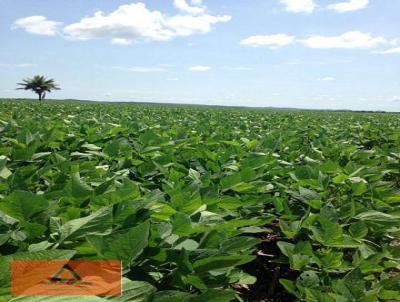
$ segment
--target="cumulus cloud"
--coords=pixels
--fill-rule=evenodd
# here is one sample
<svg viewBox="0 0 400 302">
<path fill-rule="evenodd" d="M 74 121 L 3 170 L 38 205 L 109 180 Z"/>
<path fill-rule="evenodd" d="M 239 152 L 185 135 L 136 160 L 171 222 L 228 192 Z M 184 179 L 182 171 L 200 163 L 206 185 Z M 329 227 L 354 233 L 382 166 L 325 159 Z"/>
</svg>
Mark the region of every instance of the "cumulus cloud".
<svg viewBox="0 0 400 302">
<path fill-rule="evenodd" d="M 53 36 L 57 34 L 59 27 L 63 24 L 60 22 L 52 21 L 43 16 L 31 16 L 29 17 L 22 18 L 15 20 L 13 28 L 16 29 L 22 29 L 29 33 L 40 35 Z"/>
<path fill-rule="evenodd" d="M 211 68 L 212 67 L 208 66 L 196 65 L 198 66 L 193 66 L 189 68 L 189 71 L 196 72 L 206 72 L 211 70 Z"/>
<path fill-rule="evenodd" d="M 71 24 L 65 27 L 63 31 L 67 38 L 77 40 L 110 39 L 112 43 L 125 45 L 130 44 L 138 40 L 146 40 L 165 41 L 170 40 L 176 37 L 188 36 L 196 34 L 206 34 L 212 30 L 212 26 L 218 23 L 227 22 L 231 20 L 231 16 L 226 15 L 216 16 L 208 14 L 192 15 L 180 15 L 168 16 L 156 10 L 149 10 L 144 3 L 137 3 L 122 5 L 116 10 L 109 14 L 99 11 L 92 16 L 83 18 L 79 22 Z"/>
<path fill-rule="evenodd" d="M 315 10 L 316 6 L 314 0 L 280 0 L 280 3 L 285 6 L 286 11 L 294 13 L 311 13 Z"/>
<path fill-rule="evenodd" d="M 254 47 L 268 47 L 272 49 L 275 49 L 281 47 L 286 46 L 294 42 L 296 37 L 285 34 L 275 34 L 273 35 L 262 35 L 252 36 L 242 40 L 241 43 L 242 45 Z"/>
<path fill-rule="evenodd" d="M 188 4 L 189 3 L 185 0 L 174 0 L 174 6 L 178 9 L 184 12 L 191 14 L 201 14 L 205 13 L 206 10 L 205 7 L 201 7 L 202 1 L 196 0 L 190 2 L 194 5 L 193 6 Z"/>
<path fill-rule="evenodd" d="M 132 44 L 132 41 L 124 38 L 115 38 L 111 39 L 111 41 L 112 44 L 123 45 L 128 45 Z"/>
<path fill-rule="evenodd" d="M 372 53 L 381 54 L 400 54 L 400 47 L 395 47 L 397 48 L 391 48 L 386 50 L 380 51 L 375 51 Z"/>
<path fill-rule="evenodd" d="M 301 43 L 310 48 L 325 49 L 337 48 L 340 49 L 362 49 L 373 48 L 378 46 L 382 44 L 386 44 L 389 42 L 383 37 L 375 37 L 368 33 L 364 33 L 357 31 L 351 31 L 338 36 L 322 36 L 316 35 L 300 41 Z"/>
<path fill-rule="evenodd" d="M 355 11 L 363 9 L 367 7 L 369 3 L 369 0 L 349 0 L 351 1 L 336 3 L 328 5 L 328 9 L 333 10 L 340 13 Z"/>
<path fill-rule="evenodd" d="M 178 36 L 189 36 L 195 34 L 204 34 L 210 32 L 212 28 L 212 25 L 223 22 L 227 22 L 231 20 L 231 17 L 226 15 L 222 16 L 214 16 L 206 14 L 198 16 L 182 15 L 178 15 L 165 19 L 165 26 L 173 31 L 173 37 Z"/>
<path fill-rule="evenodd" d="M 143 73 L 147 73 L 162 72 L 166 71 L 166 69 L 161 67 L 137 67 L 139 66 L 132 67 L 114 66 L 113 69 L 116 70 L 128 72 Z"/>
<path fill-rule="evenodd" d="M 267 47 L 271 49 L 275 49 L 295 43 L 299 43 L 309 48 L 322 49 L 370 49 L 385 45 L 395 47 L 385 50 L 378 50 L 371 52 L 377 54 L 395 54 L 400 53 L 399 40 L 395 39 L 391 40 L 381 36 L 375 36 L 370 33 L 365 33 L 358 31 L 351 31 L 335 36 L 331 36 L 313 35 L 303 39 L 281 33 L 280 34 L 251 36 L 240 41 L 241 44 L 245 46 L 256 47 Z"/>
</svg>

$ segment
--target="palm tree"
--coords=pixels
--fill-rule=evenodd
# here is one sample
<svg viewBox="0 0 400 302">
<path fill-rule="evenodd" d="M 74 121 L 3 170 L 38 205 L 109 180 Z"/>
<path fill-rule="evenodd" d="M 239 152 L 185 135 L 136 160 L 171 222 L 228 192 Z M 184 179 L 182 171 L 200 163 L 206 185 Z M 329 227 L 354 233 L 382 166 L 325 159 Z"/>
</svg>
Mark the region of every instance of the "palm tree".
<svg viewBox="0 0 400 302">
<path fill-rule="evenodd" d="M 50 92 L 49 93 L 53 90 L 60 90 L 60 89 L 53 79 L 47 79 L 47 78 L 43 76 L 36 75 L 32 78 L 23 79 L 22 83 L 18 83 L 17 85 L 23 86 L 16 89 L 19 90 L 31 90 L 38 94 L 39 100 L 40 101 L 42 101 L 46 96 L 46 92 Z"/>
</svg>

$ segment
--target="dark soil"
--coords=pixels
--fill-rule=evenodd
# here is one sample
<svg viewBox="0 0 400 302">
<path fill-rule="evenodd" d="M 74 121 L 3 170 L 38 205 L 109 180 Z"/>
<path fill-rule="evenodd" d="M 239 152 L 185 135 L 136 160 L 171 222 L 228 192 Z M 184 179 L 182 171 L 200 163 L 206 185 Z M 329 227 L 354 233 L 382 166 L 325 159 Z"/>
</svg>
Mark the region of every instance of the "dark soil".
<svg viewBox="0 0 400 302">
<path fill-rule="evenodd" d="M 291 296 L 279 283 L 279 279 L 283 278 L 291 280 L 295 280 L 298 274 L 294 271 L 290 269 L 289 265 L 280 263 L 273 262 L 282 256 L 281 252 L 277 245 L 279 241 L 287 240 L 288 239 L 281 238 L 279 232 L 266 234 L 257 237 L 262 240 L 262 241 L 257 250 L 256 254 L 257 258 L 253 261 L 243 266 L 242 269 L 253 276 L 257 277 L 257 282 L 252 285 L 234 285 L 233 288 L 237 291 L 244 301 L 251 302 L 291 302 L 295 301 L 295 297 Z"/>
</svg>

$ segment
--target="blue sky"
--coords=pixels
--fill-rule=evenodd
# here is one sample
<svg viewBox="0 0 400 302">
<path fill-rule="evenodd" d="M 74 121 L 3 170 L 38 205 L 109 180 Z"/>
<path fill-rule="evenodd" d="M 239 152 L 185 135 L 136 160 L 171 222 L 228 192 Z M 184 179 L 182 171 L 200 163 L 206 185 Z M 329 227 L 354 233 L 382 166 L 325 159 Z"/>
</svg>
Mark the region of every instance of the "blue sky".
<svg viewBox="0 0 400 302">
<path fill-rule="evenodd" d="M 34 74 L 42 74 L 55 78 L 63 89 L 48 96 L 55 98 L 70 98 L 115 101 L 140 101 L 259 106 L 400 111 L 400 3 L 392 0 L 166 0 L 136 1 L 108 0 L 0 0 L 0 33 L 2 40 L 0 51 L 0 97 L 30 97 L 30 93 L 15 90 L 15 83 Z"/>
</svg>

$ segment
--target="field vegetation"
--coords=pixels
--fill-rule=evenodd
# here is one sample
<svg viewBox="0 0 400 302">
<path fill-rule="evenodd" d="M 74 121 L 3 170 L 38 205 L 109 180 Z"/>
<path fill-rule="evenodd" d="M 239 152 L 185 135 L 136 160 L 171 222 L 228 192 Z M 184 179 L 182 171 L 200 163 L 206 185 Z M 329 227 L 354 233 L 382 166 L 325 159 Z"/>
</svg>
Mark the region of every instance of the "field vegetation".
<svg viewBox="0 0 400 302">
<path fill-rule="evenodd" d="M 10 294 L 10 264 L 13 260 L 84 259 L 120 259 L 123 264 L 123 295 L 110 301 L 196 302 L 263 301 L 310 301 L 337 302 L 400 301 L 400 114 L 316 112 L 278 112 L 266 110 L 150 105 L 11 101 L 0 101 L 0 301 L 72 301 L 61 297 L 13 298 Z M 79 297 L 80 301 L 103 301 L 107 299 Z"/>
</svg>

